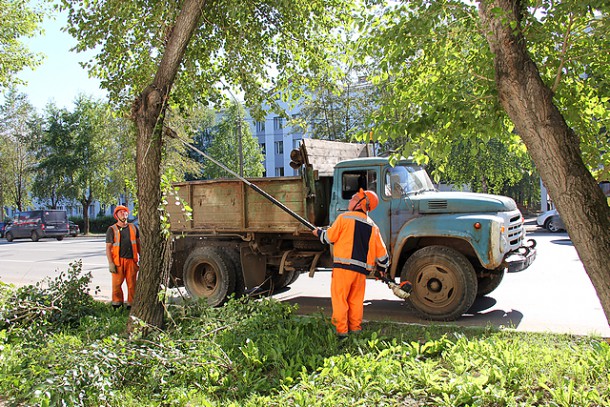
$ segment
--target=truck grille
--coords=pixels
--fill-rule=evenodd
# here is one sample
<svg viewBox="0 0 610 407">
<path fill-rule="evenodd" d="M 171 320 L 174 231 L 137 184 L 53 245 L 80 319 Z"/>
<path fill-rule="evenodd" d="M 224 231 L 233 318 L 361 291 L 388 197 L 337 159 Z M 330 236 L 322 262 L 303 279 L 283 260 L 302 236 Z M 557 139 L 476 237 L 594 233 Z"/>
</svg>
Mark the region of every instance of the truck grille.
<svg viewBox="0 0 610 407">
<path fill-rule="evenodd" d="M 510 218 L 507 231 L 509 245 L 511 251 L 515 250 L 521 246 L 524 239 L 524 229 L 522 217 L 520 213 Z"/>
</svg>

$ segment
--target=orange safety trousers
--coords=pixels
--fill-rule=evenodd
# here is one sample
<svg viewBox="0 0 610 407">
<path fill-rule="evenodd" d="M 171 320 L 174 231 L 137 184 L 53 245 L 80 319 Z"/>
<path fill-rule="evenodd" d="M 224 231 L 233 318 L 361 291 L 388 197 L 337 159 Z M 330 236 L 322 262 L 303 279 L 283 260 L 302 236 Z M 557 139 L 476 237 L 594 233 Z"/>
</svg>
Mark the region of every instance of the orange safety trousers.
<svg viewBox="0 0 610 407">
<path fill-rule="evenodd" d="M 136 261 L 133 259 L 123 258 L 119 258 L 119 265 L 117 265 L 117 272 L 112 274 L 112 305 L 121 305 L 124 301 L 124 295 L 122 287 L 124 281 L 126 282 L 128 295 L 126 305 L 130 306 L 133 302 L 135 291 L 137 275 L 139 268 Z"/>
<path fill-rule="evenodd" d="M 366 276 L 360 273 L 339 268 L 333 268 L 332 272 L 331 285 L 332 321 L 338 335 L 344 335 L 351 331 L 361 331 L 361 327 L 364 309 L 364 301 L 366 282 Z"/>
</svg>

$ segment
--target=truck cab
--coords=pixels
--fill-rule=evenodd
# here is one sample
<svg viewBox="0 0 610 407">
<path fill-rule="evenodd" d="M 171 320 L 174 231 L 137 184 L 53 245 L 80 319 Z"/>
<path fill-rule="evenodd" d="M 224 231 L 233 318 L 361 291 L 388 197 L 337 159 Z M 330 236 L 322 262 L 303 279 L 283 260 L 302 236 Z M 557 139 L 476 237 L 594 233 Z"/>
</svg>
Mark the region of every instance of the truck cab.
<svg viewBox="0 0 610 407">
<path fill-rule="evenodd" d="M 527 241 L 522 216 L 513 200 L 503 196 L 462 192 L 438 192 L 424 168 L 410 159 L 401 159 L 392 166 L 387 157 L 366 157 L 337 162 L 334 170 L 329 217 L 331 223 L 341 213 L 347 211 L 348 201 L 361 188 L 375 191 L 379 198 L 379 206 L 368 214 L 378 226 L 391 256 L 391 277 L 411 281 L 414 288 L 410 301 L 422 316 L 431 319 L 446 320 L 455 319 L 467 311 L 477 297 L 488 294 L 499 285 L 506 271 L 513 272 L 524 270 L 535 260 L 535 241 Z"/>
</svg>

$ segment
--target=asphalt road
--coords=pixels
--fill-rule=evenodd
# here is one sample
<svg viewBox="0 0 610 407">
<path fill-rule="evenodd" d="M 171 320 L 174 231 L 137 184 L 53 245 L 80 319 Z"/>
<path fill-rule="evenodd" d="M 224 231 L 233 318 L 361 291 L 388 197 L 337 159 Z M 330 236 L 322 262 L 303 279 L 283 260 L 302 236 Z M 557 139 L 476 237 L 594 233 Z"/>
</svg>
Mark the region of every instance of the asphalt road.
<svg viewBox="0 0 610 407">
<path fill-rule="evenodd" d="M 467 326 L 501 326 L 522 331 L 564 333 L 582 335 L 592 334 L 610 338 L 610 329 L 594 289 L 567 234 L 563 233 L 556 234 L 544 233 L 539 230 L 527 236 L 537 240 L 538 257 L 530 268 L 520 273 L 507 274 L 499 288 L 487 296 L 477 300 L 467 314 L 451 324 Z M 110 282 L 102 237 L 81 237 L 74 238 L 68 237 L 61 241 L 46 238 L 36 243 L 29 240 L 15 240 L 12 244 L 0 238 L 0 281 L 17 285 L 33 284 L 47 277 L 55 277 L 59 270 L 67 270 L 71 261 L 83 260 L 83 271 L 93 273 L 92 286 L 98 286 L 100 290 L 96 298 L 109 302 L 111 293 Z M 299 312 L 308 313 L 321 311 L 330 316 L 330 270 L 319 270 L 312 279 L 305 273 L 290 287 L 273 296 L 278 299 L 299 304 Z M 427 324 L 431 322 L 419 319 L 405 302 L 395 297 L 384 283 L 368 279 L 365 300 L 365 320 L 390 320 L 408 323 Z"/>
</svg>

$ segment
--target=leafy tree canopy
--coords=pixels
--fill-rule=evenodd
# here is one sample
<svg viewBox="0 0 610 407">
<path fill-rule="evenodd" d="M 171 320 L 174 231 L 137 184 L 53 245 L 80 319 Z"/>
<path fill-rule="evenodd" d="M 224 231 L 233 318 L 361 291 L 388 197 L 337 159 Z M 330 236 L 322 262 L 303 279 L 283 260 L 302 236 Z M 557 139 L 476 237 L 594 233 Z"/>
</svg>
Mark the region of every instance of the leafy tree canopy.
<svg viewBox="0 0 610 407">
<path fill-rule="evenodd" d="M 45 12 L 41 6 L 32 6 L 33 2 L 26 0 L 0 0 L 0 90 L 13 84 L 17 84 L 24 83 L 15 75 L 26 67 L 34 68 L 40 64 L 42 59 L 41 55 L 32 53 L 22 41 L 23 38 L 33 37 L 39 31 L 39 27 L 42 22 Z"/>
<path fill-rule="evenodd" d="M 474 168 L 484 167 L 495 183 L 501 184 L 516 174 L 492 172 L 499 163 L 496 154 L 487 154 L 492 148 L 492 140 L 499 140 L 507 146 L 500 160 L 507 160 L 508 166 L 530 172 L 532 168 L 524 146 L 514 131 L 514 127 L 498 102 L 493 59 L 480 25 L 476 7 L 461 1 L 445 0 L 436 2 L 419 1 L 378 5 L 361 16 L 358 23 L 361 33 L 358 54 L 375 66 L 372 83 L 382 89 L 378 103 L 379 108 L 372 120 L 376 137 L 382 140 L 401 137 L 405 139 L 404 154 L 412 154 L 421 161 L 435 160 L 437 171 L 445 177 L 465 182 L 472 178 Z M 592 170 L 602 165 L 609 169 L 610 157 L 607 151 L 600 152 L 600 145 L 608 145 L 607 130 L 610 112 L 607 108 L 610 56 L 606 51 L 610 45 L 607 34 L 610 26 L 606 14 L 595 11 L 593 7 L 605 7 L 602 3 L 587 5 L 577 1 L 537 2 L 525 11 L 524 33 L 531 53 L 540 70 L 543 79 L 555 93 L 555 102 L 572 128 L 581 136 L 583 157 Z M 457 150 L 462 158 L 455 160 Z"/>
<path fill-rule="evenodd" d="M 240 161 L 242 164 L 243 176 L 248 177 L 259 177 L 263 175 L 264 167 L 262 163 L 264 160 L 258 141 L 253 137 L 249 126 L 243 121 L 245 113 L 243 107 L 237 104 L 233 104 L 226 110 L 220 123 L 210 129 L 212 140 L 208 149 L 207 153 L 233 171 L 240 175 Z M 233 177 L 213 162 L 206 160 L 203 165 L 205 178 L 211 179 L 225 177 Z"/>
<path fill-rule="evenodd" d="M 38 127 L 38 122 L 34 108 L 29 102 L 26 95 L 17 91 L 12 86 L 6 94 L 4 103 L 0 108 L 0 199 L 0 204 L 13 207 L 19 210 L 24 210 L 32 201 L 29 193 L 33 172 L 37 164 L 35 155 L 30 148 L 30 140 L 36 136 Z"/>
<path fill-rule="evenodd" d="M 286 88 L 297 92 L 307 80 L 306 72 L 328 70 L 334 49 L 327 37 L 330 30 L 341 25 L 348 16 L 350 2 L 345 0 L 303 0 L 288 2 L 272 0 L 263 2 L 238 2 L 222 1 L 205 4 L 200 25 L 191 38 L 171 93 L 172 105 L 181 107 L 191 105 L 198 101 L 216 104 L 225 98 L 224 89 L 237 88 L 245 97 L 246 104 L 251 107 L 259 107 L 265 99 L 273 104 L 279 98 L 287 98 Z M 128 106 L 146 86 L 151 83 L 166 49 L 167 41 L 181 7 L 181 2 L 150 1 L 146 2 L 127 2 L 120 0 L 95 0 L 84 3 L 74 0 L 63 0 L 62 5 L 69 10 L 69 32 L 79 40 L 76 50 L 81 51 L 92 49 L 99 53 L 84 66 L 94 75 L 101 79 L 101 86 L 108 90 L 111 100 L 124 106 Z"/>
</svg>

